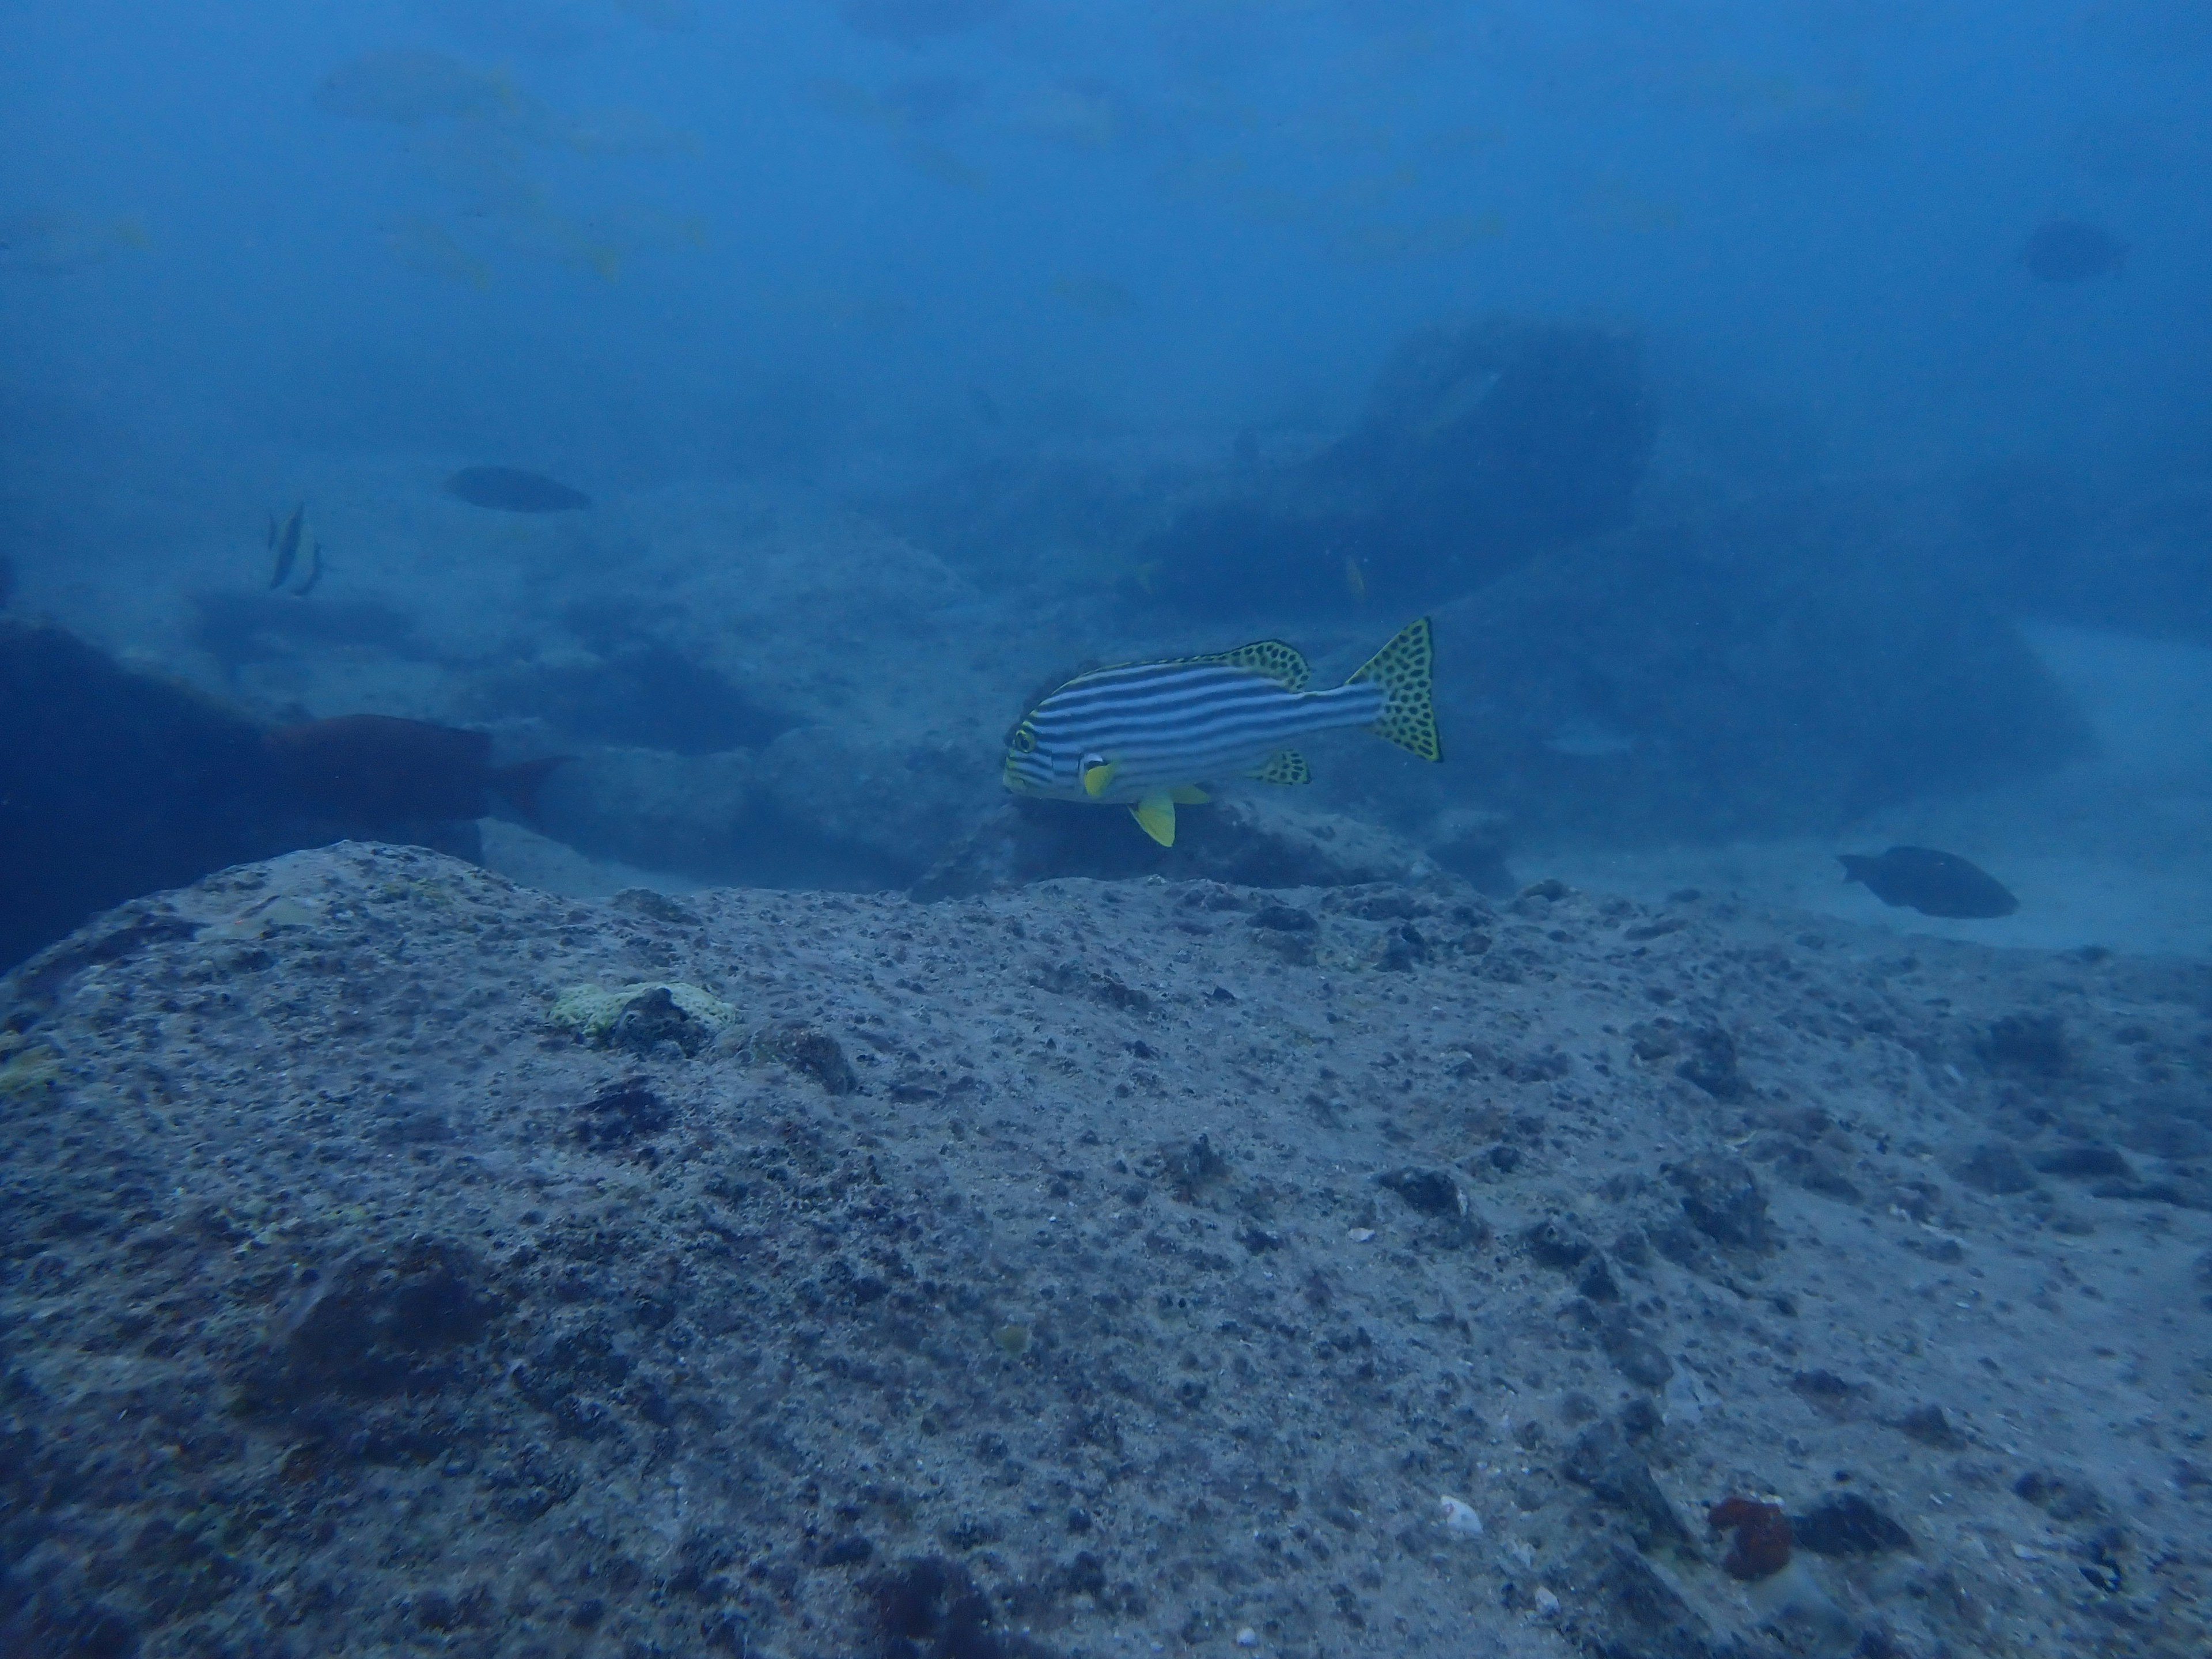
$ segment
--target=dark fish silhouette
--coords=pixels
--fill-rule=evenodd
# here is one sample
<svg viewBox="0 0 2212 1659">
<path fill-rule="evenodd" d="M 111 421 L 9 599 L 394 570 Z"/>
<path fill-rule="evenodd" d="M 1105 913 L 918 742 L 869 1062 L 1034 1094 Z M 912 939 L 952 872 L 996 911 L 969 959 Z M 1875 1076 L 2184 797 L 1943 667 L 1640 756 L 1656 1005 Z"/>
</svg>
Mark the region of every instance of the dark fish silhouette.
<svg viewBox="0 0 2212 1659">
<path fill-rule="evenodd" d="M 268 586 L 272 591 L 283 586 L 292 572 L 303 544 L 314 547 L 313 534 L 305 522 L 303 501 L 281 524 L 272 514 L 268 522 L 267 547 L 275 557 L 274 573 Z"/>
<path fill-rule="evenodd" d="M 305 597 L 313 592 L 322 579 L 325 572 L 325 545 L 317 538 L 313 544 L 310 567 L 303 580 L 290 590 L 295 596 Z"/>
<path fill-rule="evenodd" d="M 507 800 L 526 817 L 536 817 L 538 790 L 547 773 L 568 757 L 556 756 L 504 767 L 491 765 L 491 738 L 486 733 L 397 717 L 353 714 L 285 726 L 268 732 L 263 741 L 280 785 L 301 805 L 353 824 L 369 825 L 480 818 L 489 811 L 493 793 Z"/>
<path fill-rule="evenodd" d="M 2016 897 L 1991 876 L 1956 854 L 1924 848 L 1899 846 L 1879 855 L 1838 855 L 1845 872 L 1845 880 L 1862 883 L 1887 906 L 1911 908 L 1928 915 L 1956 919 L 1989 919 L 2011 915 L 2019 908 Z"/>
<path fill-rule="evenodd" d="M 587 508 L 592 504 L 586 495 L 538 473 L 499 465 L 465 468 L 449 477 L 443 485 L 444 493 L 465 502 L 488 509 L 521 513 L 540 513 Z"/>
<path fill-rule="evenodd" d="M 2128 244 L 2102 228 L 2075 219 L 2057 219 L 2042 225 L 2029 236 L 2020 254 L 2021 262 L 2038 280 L 2057 283 L 2075 283 L 2118 272 L 2124 268 L 2130 251 Z"/>
</svg>

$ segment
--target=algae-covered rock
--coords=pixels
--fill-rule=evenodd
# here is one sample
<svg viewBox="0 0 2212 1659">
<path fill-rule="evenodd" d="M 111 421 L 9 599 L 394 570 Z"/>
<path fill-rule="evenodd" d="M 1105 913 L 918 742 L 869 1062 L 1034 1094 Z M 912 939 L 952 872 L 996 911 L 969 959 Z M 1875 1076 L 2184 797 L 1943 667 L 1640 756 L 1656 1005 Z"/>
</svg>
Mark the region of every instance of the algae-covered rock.
<svg viewBox="0 0 2212 1659">
<path fill-rule="evenodd" d="M 697 1053 L 734 1021 L 735 1009 L 694 984 L 673 981 L 637 983 L 611 988 L 581 985 L 563 991 L 549 1013 L 548 1024 L 572 1031 L 580 1040 L 600 1047 L 620 1047 L 647 1054 L 664 1041 L 672 1041 L 687 1055 Z"/>
<path fill-rule="evenodd" d="M 42 1092 L 60 1081 L 61 1067 L 58 1059 L 50 1049 L 31 1044 L 17 1032 L 0 1031 L 0 1097 Z"/>
</svg>

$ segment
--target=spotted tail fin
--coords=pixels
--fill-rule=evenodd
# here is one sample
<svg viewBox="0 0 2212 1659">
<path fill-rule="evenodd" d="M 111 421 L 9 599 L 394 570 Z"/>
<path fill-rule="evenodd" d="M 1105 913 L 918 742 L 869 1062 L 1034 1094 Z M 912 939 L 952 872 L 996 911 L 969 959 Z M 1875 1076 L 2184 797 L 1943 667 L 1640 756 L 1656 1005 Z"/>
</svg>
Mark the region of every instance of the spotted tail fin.
<svg viewBox="0 0 2212 1659">
<path fill-rule="evenodd" d="M 1347 679 L 1346 684 L 1366 681 L 1381 686 L 1387 693 L 1383 709 L 1369 730 L 1432 763 L 1442 760 L 1441 742 L 1432 702 L 1433 645 L 1431 620 L 1425 617 L 1407 626 Z"/>
</svg>

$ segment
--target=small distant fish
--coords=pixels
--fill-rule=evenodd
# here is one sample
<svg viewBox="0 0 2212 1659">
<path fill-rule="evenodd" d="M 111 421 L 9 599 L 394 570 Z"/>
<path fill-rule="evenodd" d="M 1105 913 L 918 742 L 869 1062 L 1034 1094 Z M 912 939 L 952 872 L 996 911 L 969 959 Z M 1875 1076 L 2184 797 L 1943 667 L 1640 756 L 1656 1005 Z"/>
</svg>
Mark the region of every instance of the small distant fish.
<svg viewBox="0 0 2212 1659">
<path fill-rule="evenodd" d="M 495 793 L 527 818 L 536 817 L 538 791 L 545 775 L 568 757 L 555 756 L 505 767 L 491 765 L 491 738 L 486 733 L 388 715 L 353 714 L 288 726 L 266 733 L 263 743 L 279 783 L 299 804 L 356 826 L 382 826 L 416 821 L 466 820 L 484 817 Z"/>
<path fill-rule="evenodd" d="M 1990 919 L 2011 915 L 2019 908 L 2016 896 L 1995 878 L 1959 855 L 1925 848 L 1899 845 L 1878 855 L 1838 855 L 1848 882 L 1861 882 L 1887 906 L 1913 908 L 1925 915 L 1952 919 Z"/>
<path fill-rule="evenodd" d="M 2126 242 L 2100 228 L 2078 220 L 2057 219 L 2042 225 L 2029 236 L 2020 254 L 2020 262 L 2038 280 L 2056 283 L 2076 283 L 2122 271 L 2130 250 Z"/>
<path fill-rule="evenodd" d="M 1355 603 L 1364 604 L 1368 595 L 1368 588 L 1363 568 L 1356 557 L 1347 555 L 1344 559 L 1343 568 L 1346 587 Z"/>
<path fill-rule="evenodd" d="M 1174 844 L 1176 805 L 1204 803 L 1203 781 L 1237 775 L 1285 785 L 1310 781 L 1309 763 L 1288 742 L 1305 733 L 1364 727 L 1432 763 L 1443 757 L 1432 702 L 1433 647 L 1431 623 L 1425 617 L 1407 626 L 1339 688 L 1310 693 L 1310 670 L 1302 653 L 1283 641 L 1263 640 L 1219 653 L 1104 667 L 1080 674 L 1048 694 L 1024 714 L 1010 735 L 1001 776 L 1010 792 L 1035 798 L 1127 805 L 1145 832 L 1164 847 Z"/>
<path fill-rule="evenodd" d="M 268 588 L 272 592 L 284 586 L 304 554 L 308 565 L 301 582 L 291 590 L 296 596 L 306 597 L 319 583 L 325 570 L 323 546 L 307 524 L 303 501 L 281 523 L 272 514 L 268 521 L 267 548 L 274 555 L 275 567 Z"/>
<path fill-rule="evenodd" d="M 444 493 L 469 504 L 488 509 L 520 513 L 540 513 L 587 508 L 592 504 L 588 495 L 541 474 L 524 470 L 501 466 L 480 466 L 464 469 L 447 478 L 442 487 Z"/>
<path fill-rule="evenodd" d="M 319 585 L 325 572 L 325 545 L 317 538 L 313 544 L 309 568 L 303 580 L 290 590 L 294 596 L 304 598 L 312 593 Z"/>
<path fill-rule="evenodd" d="M 305 532 L 303 501 L 281 526 L 274 514 L 270 515 L 267 535 L 267 547 L 275 554 L 275 570 L 268 586 L 273 590 L 283 585 L 294 567 L 301 539 Z"/>
</svg>

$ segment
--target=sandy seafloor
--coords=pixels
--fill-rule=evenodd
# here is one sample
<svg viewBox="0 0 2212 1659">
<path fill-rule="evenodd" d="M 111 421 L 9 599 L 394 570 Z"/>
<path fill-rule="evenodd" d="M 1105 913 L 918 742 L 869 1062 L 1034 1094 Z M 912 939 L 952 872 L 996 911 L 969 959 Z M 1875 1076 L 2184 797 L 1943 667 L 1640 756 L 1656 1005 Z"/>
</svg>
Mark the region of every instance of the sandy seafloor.
<svg viewBox="0 0 2212 1659">
<path fill-rule="evenodd" d="M 421 851 L 347 845 L 240 869 L 107 915 L 12 975 L 5 991 L 5 1578 L 0 1647 L 21 1655 L 1256 1655 L 2192 1654 L 2211 1645 L 2212 968 L 2118 954 L 1991 949 L 1699 897 L 1639 904 L 1550 884 L 1498 902 L 1454 884 L 1294 891 L 1069 881 L 965 902 L 740 890 L 562 899 Z M 726 1030 L 639 1019 L 629 1047 L 593 1048 L 546 1021 L 566 988 L 694 983 L 735 1008 Z M 1773 1499 L 1796 1518 L 1799 1549 L 1778 1577 L 1740 1583 L 1704 1513 L 1729 1495 Z"/>
</svg>

